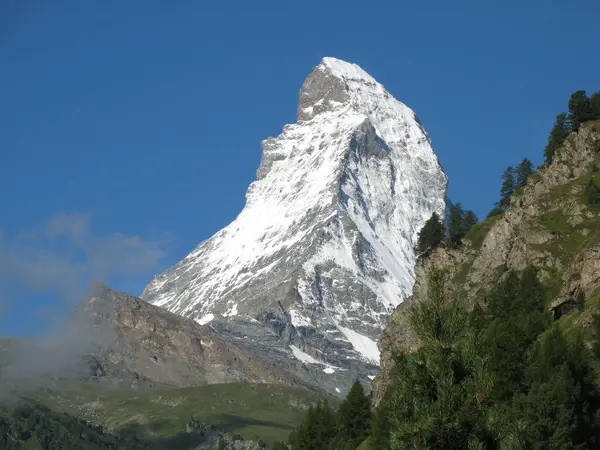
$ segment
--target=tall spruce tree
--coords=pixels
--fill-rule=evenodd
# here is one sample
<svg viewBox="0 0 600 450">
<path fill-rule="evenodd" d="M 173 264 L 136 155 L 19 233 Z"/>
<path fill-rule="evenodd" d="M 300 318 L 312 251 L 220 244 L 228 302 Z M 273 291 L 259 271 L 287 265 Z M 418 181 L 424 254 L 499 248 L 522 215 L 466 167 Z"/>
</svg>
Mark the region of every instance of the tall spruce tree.
<svg viewBox="0 0 600 450">
<path fill-rule="evenodd" d="M 594 121 L 595 120 L 600 120 L 600 91 L 598 91 L 593 94 L 590 98 L 590 104 L 592 111 Z"/>
<path fill-rule="evenodd" d="M 464 211 L 460 202 L 451 205 L 449 212 L 449 218 L 448 231 L 450 244 L 454 247 L 458 247 L 461 243 L 462 239 L 464 235 Z"/>
<path fill-rule="evenodd" d="M 571 96 L 569 102 L 569 119 L 571 130 L 577 132 L 583 122 L 594 119 L 591 103 L 586 94 L 585 90 L 577 90 Z"/>
<path fill-rule="evenodd" d="M 505 210 L 510 204 L 510 199 L 515 190 L 514 168 L 510 165 L 504 172 L 502 176 L 502 184 L 500 192 L 500 199 L 497 205 Z"/>
<path fill-rule="evenodd" d="M 478 223 L 478 219 L 475 213 L 471 210 L 467 210 L 464 214 L 463 221 L 463 238 L 473 226 Z"/>
<path fill-rule="evenodd" d="M 421 254 L 422 254 L 438 246 L 444 240 L 444 231 L 443 224 L 438 214 L 434 212 L 429 220 L 428 219 L 419 233 L 416 251 Z"/>
<path fill-rule="evenodd" d="M 528 158 L 524 158 L 517 166 L 515 171 L 516 179 L 516 187 L 519 188 L 525 186 L 529 177 L 534 173 L 534 169 L 533 164 Z"/>
<path fill-rule="evenodd" d="M 391 428 L 391 418 L 394 412 L 393 410 L 393 406 L 390 401 L 383 400 L 374 410 L 372 415 L 371 426 L 372 433 L 370 439 L 371 449 L 384 449 L 389 448 Z M 600 317 L 598 320 L 599 325 L 598 328 L 600 331 Z M 598 345 L 600 355 L 600 342 Z"/>
<path fill-rule="evenodd" d="M 335 435 L 336 431 L 336 424 L 335 415 L 333 411 L 326 400 L 317 403 L 316 405 L 311 405 L 306 413 L 302 422 L 290 435 L 289 440 L 289 444 L 293 450 L 328 450 Z"/>
<path fill-rule="evenodd" d="M 555 123 L 549 135 L 547 144 L 544 153 L 546 163 L 550 164 L 552 161 L 556 151 L 564 142 L 570 133 L 570 129 L 566 113 L 562 113 L 557 115 Z"/>
<path fill-rule="evenodd" d="M 335 444 L 333 447 L 341 450 L 347 448 L 353 450 L 367 438 L 370 432 L 370 420 L 371 410 L 370 399 L 366 394 L 362 385 L 357 379 L 350 390 L 346 398 L 340 405 L 337 411 L 337 434 L 334 440 Z"/>
</svg>

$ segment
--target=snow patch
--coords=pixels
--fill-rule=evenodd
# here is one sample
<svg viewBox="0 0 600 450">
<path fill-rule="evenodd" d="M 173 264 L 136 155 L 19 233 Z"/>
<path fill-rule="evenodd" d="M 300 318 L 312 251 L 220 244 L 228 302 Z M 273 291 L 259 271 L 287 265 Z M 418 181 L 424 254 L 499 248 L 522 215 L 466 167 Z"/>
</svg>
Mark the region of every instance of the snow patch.
<svg viewBox="0 0 600 450">
<path fill-rule="evenodd" d="M 376 365 L 379 365 L 380 353 L 376 342 L 361 334 L 348 328 L 338 325 L 339 329 L 346 338 L 361 355 L 370 362 Z"/>
<path fill-rule="evenodd" d="M 288 346 L 290 347 L 295 358 L 303 362 L 303 363 L 316 364 L 325 364 L 317 360 L 310 355 L 304 352 L 295 346 L 293 345 Z"/>
<path fill-rule="evenodd" d="M 312 323 L 310 319 L 305 317 L 302 315 L 296 310 L 290 310 L 289 312 L 291 316 L 292 325 L 295 327 L 307 327 L 312 326 Z"/>
<path fill-rule="evenodd" d="M 207 314 L 198 319 L 195 319 L 195 321 L 201 325 L 207 324 L 213 320 L 215 316 L 211 313 Z"/>
<path fill-rule="evenodd" d="M 324 362 L 320 361 L 316 359 L 310 355 L 304 352 L 294 345 L 289 346 L 295 358 L 302 362 L 306 364 L 317 364 L 325 366 L 323 372 L 330 374 L 334 373 L 337 370 L 343 370 L 343 369 L 328 364 Z"/>
<path fill-rule="evenodd" d="M 236 316 L 238 313 L 237 309 L 238 305 L 236 302 L 227 312 L 223 314 L 223 316 L 228 317 L 232 316 Z"/>
</svg>

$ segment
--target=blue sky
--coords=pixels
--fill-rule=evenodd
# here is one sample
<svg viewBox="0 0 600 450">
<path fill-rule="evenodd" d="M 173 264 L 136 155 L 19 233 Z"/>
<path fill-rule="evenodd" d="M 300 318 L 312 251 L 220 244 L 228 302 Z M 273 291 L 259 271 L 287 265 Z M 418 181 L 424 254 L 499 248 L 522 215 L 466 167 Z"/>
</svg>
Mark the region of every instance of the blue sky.
<svg viewBox="0 0 600 450">
<path fill-rule="evenodd" d="M 387 87 L 392 94 L 415 110 L 432 138 L 434 148 L 450 178 L 450 197 L 484 216 L 496 200 L 502 169 L 526 156 L 538 164 L 555 115 L 565 109 L 570 92 L 577 89 L 600 90 L 600 60 L 598 56 L 600 3 L 596 1 L 375 1 L 180 1 L 34 1 L 4 0 L 0 10 L 0 334 L 25 335 L 49 326 L 82 296 L 91 278 L 103 278 L 116 288 L 139 294 L 149 278 L 184 257 L 195 245 L 231 221 L 242 208 L 246 186 L 253 180 L 260 156 L 260 141 L 295 120 L 297 93 L 304 78 L 324 55 L 356 62 Z"/>
</svg>

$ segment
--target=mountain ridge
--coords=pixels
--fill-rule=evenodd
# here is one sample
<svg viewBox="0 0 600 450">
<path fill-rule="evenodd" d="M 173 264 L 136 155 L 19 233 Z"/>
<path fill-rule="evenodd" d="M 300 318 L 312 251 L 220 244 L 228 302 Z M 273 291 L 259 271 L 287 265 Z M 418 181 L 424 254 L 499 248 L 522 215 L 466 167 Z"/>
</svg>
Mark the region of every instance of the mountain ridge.
<svg viewBox="0 0 600 450">
<path fill-rule="evenodd" d="M 332 58 L 324 58 L 305 80 L 299 94 L 298 123 L 284 126 L 281 136 L 263 140 L 261 161 L 256 180 L 247 188 L 245 208 L 232 223 L 201 244 L 180 262 L 152 280 L 141 295 L 144 300 L 205 324 L 224 316 L 231 324 L 244 315 L 254 319 L 271 314 L 289 315 L 294 329 L 304 342 L 299 348 L 314 359 L 343 369 L 343 361 L 352 360 L 377 366 L 379 358 L 376 341 L 393 308 L 409 295 L 413 283 L 414 245 L 418 232 L 433 211 L 443 212 L 447 179 L 431 147 L 429 138 L 412 110 L 394 99 L 382 86 L 357 66 Z"/>
</svg>

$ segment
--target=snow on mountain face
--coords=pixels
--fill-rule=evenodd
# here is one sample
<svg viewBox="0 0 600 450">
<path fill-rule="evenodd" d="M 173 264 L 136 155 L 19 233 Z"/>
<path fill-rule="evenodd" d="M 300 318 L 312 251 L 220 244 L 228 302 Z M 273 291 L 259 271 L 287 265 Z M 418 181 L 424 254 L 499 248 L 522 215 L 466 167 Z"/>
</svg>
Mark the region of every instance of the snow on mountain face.
<svg viewBox="0 0 600 450">
<path fill-rule="evenodd" d="M 263 140 L 261 161 L 256 180 L 248 188 L 245 207 L 232 223 L 201 244 L 183 260 L 151 281 L 142 295 L 145 300 L 204 324 L 220 316 L 235 320 L 237 316 L 249 316 L 265 323 L 281 312 L 278 301 L 286 312 L 293 332 L 281 333 L 282 339 L 288 339 L 290 355 L 309 365 L 320 363 L 327 373 L 363 364 L 372 372 L 379 359 L 376 341 L 394 307 L 410 294 L 414 278 L 414 247 L 419 230 L 434 211 L 443 214 L 447 180 L 431 147 L 427 134 L 412 111 L 394 98 L 376 81 L 358 66 L 332 58 L 324 58 L 306 79 L 300 92 L 297 123 L 285 126 L 280 136 Z"/>
</svg>

